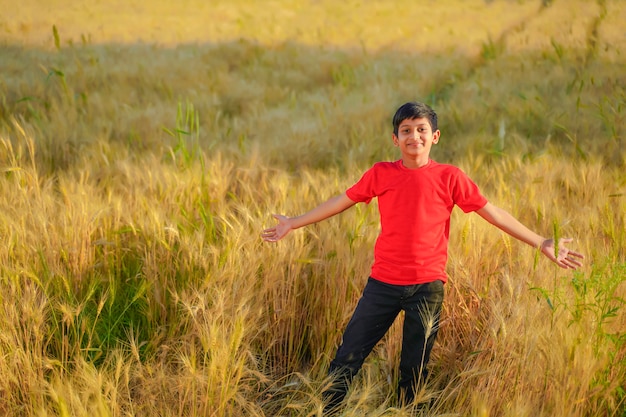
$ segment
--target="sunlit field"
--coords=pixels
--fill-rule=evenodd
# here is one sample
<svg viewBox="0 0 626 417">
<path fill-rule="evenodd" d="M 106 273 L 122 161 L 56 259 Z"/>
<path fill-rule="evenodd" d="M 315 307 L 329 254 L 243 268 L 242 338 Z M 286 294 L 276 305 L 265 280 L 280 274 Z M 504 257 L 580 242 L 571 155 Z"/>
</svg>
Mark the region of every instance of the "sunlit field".
<svg viewBox="0 0 626 417">
<path fill-rule="evenodd" d="M 400 320 L 376 347 L 352 387 L 341 416 L 577 417 L 604 416 L 626 417 L 626 2 L 617 0 L 449 0 L 420 2 L 300 0 L 68 1 L 0 1 L 0 415 L 80 417 L 321 416 L 327 369 L 369 273 L 378 229 L 376 202 L 357 206 L 329 220 L 296 231 L 277 244 L 263 243 L 259 233 L 275 223 L 272 214 L 298 215 L 352 185 L 374 162 L 400 158 L 391 140 L 393 111 L 406 101 L 425 101 L 437 111 L 442 135 L 431 156 L 439 162 L 457 165 L 471 176 L 491 202 L 506 209 L 542 236 L 573 237 L 572 248 L 585 254 L 585 266 L 576 272 L 559 269 L 535 250 L 506 236 L 474 214 L 453 213 L 443 320 L 431 360 L 431 379 L 418 397 L 431 405 L 419 411 L 398 405 L 395 392 L 401 340 Z"/>
</svg>

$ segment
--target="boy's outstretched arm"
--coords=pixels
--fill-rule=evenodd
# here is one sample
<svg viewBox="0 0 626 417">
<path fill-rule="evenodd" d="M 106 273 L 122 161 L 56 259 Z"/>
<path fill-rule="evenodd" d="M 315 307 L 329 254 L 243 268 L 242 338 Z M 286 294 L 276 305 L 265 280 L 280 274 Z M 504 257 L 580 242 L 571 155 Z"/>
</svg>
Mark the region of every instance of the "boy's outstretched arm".
<svg viewBox="0 0 626 417">
<path fill-rule="evenodd" d="M 313 209 L 299 216 L 290 218 L 283 215 L 274 214 L 273 217 L 278 220 L 278 224 L 273 227 L 263 230 L 261 235 L 264 241 L 275 242 L 281 239 L 285 236 L 292 230 L 326 219 L 345 210 L 350 207 L 357 204 L 344 193 L 331 198 Z"/>
<path fill-rule="evenodd" d="M 488 202 L 484 207 L 475 212 L 489 222 L 513 237 L 534 247 L 539 248 L 544 255 L 554 262 L 560 267 L 566 269 L 575 269 L 582 266 L 581 260 L 585 257 L 581 254 L 570 250 L 564 245 L 574 240 L 570 238 L 561 238 L 558 242 L 558 252 L 555 256 L 555 243 L 553 239 L 547 239 L 530 230 L 510 214 L 506 211 Z"/>
</svg>

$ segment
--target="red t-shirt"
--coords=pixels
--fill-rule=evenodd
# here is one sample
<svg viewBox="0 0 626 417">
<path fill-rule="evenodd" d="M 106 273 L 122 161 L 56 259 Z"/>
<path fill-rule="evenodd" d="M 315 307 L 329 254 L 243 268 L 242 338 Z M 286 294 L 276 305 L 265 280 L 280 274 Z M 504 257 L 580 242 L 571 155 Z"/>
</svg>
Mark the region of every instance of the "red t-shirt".
<svg viewBox="0 0 626 417">
<path fill-rule="evenodd" d="M 459 168 L 430 160 L 427 166 L 417 169 L 407 169 L 399 160 L 394 162 L 383 162 L 377 163 L 365 173 L 360 180 L 345 192 L 352 201 L 369 203 L 374 197 L 378 198 L 381 230 L 376 242 L 374 252 L 375 258 L 371 273 L 371 277 L 386 283 L 398 285 L 410 285 L 431 282 L 437 280 L 448 281 L 445 270 L 449 237 L 450 216 L 455 204 L 465 212 L 475 211 L 485 206 L 487 200 L 480 192 L 476 184 Z"/>
</svg>

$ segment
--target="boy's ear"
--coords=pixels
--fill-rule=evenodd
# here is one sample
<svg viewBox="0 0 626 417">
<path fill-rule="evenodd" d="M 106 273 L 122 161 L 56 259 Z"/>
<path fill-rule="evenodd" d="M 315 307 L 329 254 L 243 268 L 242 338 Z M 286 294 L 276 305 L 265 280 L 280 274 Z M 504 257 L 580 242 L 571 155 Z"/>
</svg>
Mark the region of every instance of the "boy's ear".
<svg viewBox="0 0 626 417">
<path fill-rule="evenodd" d="M 433 144 L 437 144 L 439 140 L 441 132 L 438 128 L 433 134 Z"/>
<path fill-rule="evenodd" d="M 392 133 L 392 140 L 394 144 L 395 147 L 399 146 L 399 140 L 395 133 Z"/>
</svg>

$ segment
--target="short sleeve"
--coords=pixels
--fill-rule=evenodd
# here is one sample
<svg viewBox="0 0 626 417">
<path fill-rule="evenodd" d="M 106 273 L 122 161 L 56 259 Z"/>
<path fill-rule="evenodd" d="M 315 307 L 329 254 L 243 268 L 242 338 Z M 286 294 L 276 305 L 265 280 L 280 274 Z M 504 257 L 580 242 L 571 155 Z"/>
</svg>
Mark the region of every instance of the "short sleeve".
<svg viewBox="0 0 626 417">
<path fill-rule="evenodd" d="M 462 171 L 458 170 L 452 189 L 453 202 L 466 213 L 478 210 L 484 207 L 488 201 L 482 194 L 478 186 Z"/>
<path fill-rule="evenodd" d="M 369 204 L 375 196 L 376 182 L 375 166 L 365 172 L 359 181 L 346 190 L 346 195 L 353 201 L 357 203 L 362 202 Z"/>
</svg>

